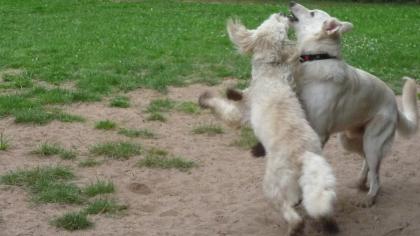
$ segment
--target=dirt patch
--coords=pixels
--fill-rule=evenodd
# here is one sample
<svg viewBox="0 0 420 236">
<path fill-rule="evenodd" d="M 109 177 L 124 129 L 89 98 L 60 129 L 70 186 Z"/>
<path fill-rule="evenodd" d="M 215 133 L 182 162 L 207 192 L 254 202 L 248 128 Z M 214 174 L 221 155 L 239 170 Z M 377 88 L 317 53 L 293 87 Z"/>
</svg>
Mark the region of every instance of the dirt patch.
<svg viewBox="0 0 420 236">
<path fill-rule="evenodd" d="M 116 198 L 129 206 L 125 215 L 113 217 L 94 217 L 95 227 L 86 231 L 68 232 L 59 230 L 47 223 L 54 217 L 78 208 L 74 206 L 51 204 L 37 205 L 31 202 L 28 194 L 23 188 L 4 186 L 0 187 L 0 229 L 3 235 L 200 235 L 283 235 L 287 229 L 279 213 L 268 204 L 262 193 L 262 182 L 265 160 L 252 158 L 249 151 L 230 145 L 238 137 L 239 131 L 224 127 L 225 133 L 216 136 L 194 135 L 191 131 L 195 126 L 205 123 L 217 123 L 211 114 L 203 112 L 199 115 L 190 115 L 175 111 L 171 112 L 166 123 L 145 121 L 145 109 L 150 101 L 164 96 L 154 91 L 140 89 L 127 94 L 133 106 L 125 109 L 109 107 L 107 102 L 75 104 L 63 108 L 67 111 L 87 118 L 86 123 L 63 123 L 54 121 L 45 126 L 15 125 L 12 118 L 0 119 L 0 129 L 10 141 L 11 147 L 7 152 L 0 152 L 0 174 L 4 174 L 11 170 L 57 164 L 70 166 L 78 176 L 77 184 L 85 184 L 100 179 L 112 180 L 116 187 Z M 381 168 L 382 188 L 376 205 L 367 209 L 358 207 L 353 203 L 366 195 L 347 186 L 355 180 L 361 167 L 361 157 L 343 151 L 334 136 L 329 142 L 325 150 L 325 155 L 332 165 L 336 174 L 338 186 L 337 219 L 343 236 L 394 235 L 420 235 L 420 166 L 418 145 L 420 138 L 418 134 L 411 139 L 407 140 L 397 137 L 390 155 L 384 160 Z M 145 147 L 158 147 L 198 163 L 198 167 L 186 172 L 141 168 L 135 165 L 143 156 L 135 156 L 126 161 L 106 160 L 101 165 L 87 168 L 78 167 L 78 162 L 90 157 L 88 148 L 97 143 L 120 140 L 136 142 Z M 44 141 L 56 142 L 67 148 L 73 148 L 79 153 L 77 161 L 63 160 L 57 158 L 39 158 L 29 153 Z M 127 138 L 115 131 L 103 131 L 94 129 L 94 122 L 106 119 L 114 120 L 120 128 L 149 129 L 157 134 L 158 139 Z M 222 91 L 226 84 L 211 88 L 201 85 L 194 85 L 183 88 L 171 88 L 168 95 L 171 99 L 195 102 L 200 94 L 207 89 Z M 314 226 L 306 224 L 306 235 L 320 235 Z"/>
<path fill-rule="evenodd" d="M 140 183 L 130 183 L 128 186 L 131 192 L 143 195 L 147 195 L 151 193 L 152 193 L 152 191 L 147 185 Z"/>
</svg>

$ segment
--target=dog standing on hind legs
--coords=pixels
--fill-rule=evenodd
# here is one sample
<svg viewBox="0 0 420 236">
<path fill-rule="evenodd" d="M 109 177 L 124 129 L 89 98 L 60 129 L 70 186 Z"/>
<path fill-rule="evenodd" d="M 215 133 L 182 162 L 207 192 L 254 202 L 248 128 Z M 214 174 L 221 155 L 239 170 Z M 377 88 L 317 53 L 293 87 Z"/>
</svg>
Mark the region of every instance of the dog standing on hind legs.
<svg viewBox="0 0 420 236">
<path fill-rule="evenodd" d="M 293 72 L 287 60 L 294 51 L 287 37 L 287 32 L 289 24 L 288 18 L 279 14 L 273 14 L 255 30 L 248 30 L 240 22 L 230 21 L 227 26 L 230 39 L 238 48 L 240 52 L 252 54 L 252 78 L 250 87 L 246 92 L 246 101 L 242 101 L 241 106 L 237 106 L 229 101 L 211 96 L 209 93 L 204 93 L 199 100 L 200 105 L 213 109 L 217 115 L 232 123 L 241 123 L 249 117 L 251 125 L 256 135 L 265 147 L 267 155 L 266 166 L 263 184 L 264 193 L 277 211 L 281 212 L 288 225 L 288 235 L 300 235 L 303 231 L 304 221 L 294 208 L 302 200 L 304 208 L 310 217 L 315 219 L 322 223 L 326 231 L 330 233 L 338 233 L 338 228 L 333 215 L 333 206 L 336 198 L 335 189 L 335 178 L 330 166 L 321 155 L 322 151 L 320 140 L 306 120 L 305 115 L 294 92 L 289 84 Z"/>
<path fill-rule="evenodd" d="M 418 118 L 418 113 L 415 81 L 407 76 L 402 95 L 402 112 L 398 109 L 394 93 L 385 83 L 376 77 L 360 69 L 355 68 L 345 62 L 341 53 L 341 36 L 354 27 L 350 22 L 341 21 L 318 9 L 311 10 L 299 4 L 290 2 L 290 10 L 292 14 L 290 19 L 297 36 L 297 52 L 296 57 L 299 61 L 294 68 L 294 77 L 296 84 L 298 96 L 306 113 L 307 119 L 320 138 L 323 145 L 327 142 L 330 134 L 339 132 L 339 139 L 343 147 L 348 150 L 360 154 L 364 159 L 362 170 L 356 185 L 364 191 L 369 183 L 369 190 L 366 197 L 358 205 L 366 207 L 373 205 L 380 188 L 379 181 L 379 171 L 381 162 L 392 144 L 396 130 L 403 136 L 408 137 L 417 132 Z"/>
</svg>

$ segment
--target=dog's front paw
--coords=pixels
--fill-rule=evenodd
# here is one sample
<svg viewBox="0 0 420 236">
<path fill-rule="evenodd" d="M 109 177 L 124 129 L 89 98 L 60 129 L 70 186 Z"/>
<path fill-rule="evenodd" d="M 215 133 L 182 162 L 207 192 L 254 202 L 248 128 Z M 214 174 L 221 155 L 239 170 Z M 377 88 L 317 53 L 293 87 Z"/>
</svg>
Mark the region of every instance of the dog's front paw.
<svg viewBox="0 0 420 236">
<path fill-rule="evenodd" d="M 243 95 L 242 92 L 239 91 L 232 88 L 228 88 L 226 91 L 226 95 L 227 99 L 235 101 L 239 101 L 243 99 Z"/>
<path fill-rule="evenodd" d="M 210 91 L 206 91 L 200 95 L 198 101 L 199 106 L 202 108 L 210 108 L 208 101 L 209 99 L 213 97 L 212 93 Z"/>
</svg>

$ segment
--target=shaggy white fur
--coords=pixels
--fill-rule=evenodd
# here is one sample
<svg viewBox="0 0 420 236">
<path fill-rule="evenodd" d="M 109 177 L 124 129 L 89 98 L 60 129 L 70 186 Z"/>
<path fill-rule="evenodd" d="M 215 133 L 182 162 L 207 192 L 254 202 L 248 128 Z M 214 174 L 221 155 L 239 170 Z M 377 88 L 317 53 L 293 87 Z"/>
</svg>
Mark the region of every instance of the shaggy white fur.
<svg viewBox="0 0 420 236">
<path fill-rule="evenodd" d="M 248 30 L 240 23 L 236 21 L 229 21 L 228 26 L 229 37 L 238 48 L 240 52 L 252 54 L 252 78 L 250 87 L 245 93 L 244 99 L 238 103 L 215 97 L 208 93 L 203 94 L 199 100 L 201 105 L 212 108 L 218 116 L 229 123 L 240 124 L 247 121 L 248 116 L 251 124 L 256 135 L 266 149 L 267 159 L 263 187 L 265 195 L 271 202 L 275 208 L 283 213 L 283 217 L 289 224 L 288 235 L 295 235 L 303 231 L 303 220 L 293 207 L 303 199 L 303 205 L 309 215 L 325 224 L 330 232 L 337 232 L 338 228 L 333 219 L 333 205 L 336 198 L 335 191 L 335 178 L 330 166 L 321 155 L 321 143 L 317 135 L 306 120 L 305 115 L 293 90 L 289 84 L 292 74 L 291 66 L 287 63 L 287 59 L 292 55 L 293 49 L 287 37 L 289 22 L 287 18 L 279 14 L 274 14 L 255 30 Z"/>
<path fill-rule="evenodd" d="M 339 137 L 343 147 L 350 151 L 354 151 L 364 156 L 364 163 L 357 185 L 361 189 L 366 189 L 366 183 L 369 182 L 369 191 L 366 198 L 359 204 L 363 206 L 372 206 L 379 190 L 379 169 L 381 161 L 391 146 L 396 129 L 403 136 L 409 136 L 417 132 L 418 115 L 416 93 L 416 85 L 414 80 L 406 77 L 406 82 L 403 89 L 402 104 L 403 112 L 399 111 L 393 91 L 381 80 L 366 72 L 348 65 L 342 58 L 340 40 L 342 34 L 349 31 L 354 27 L 351 23 L 341 21 L 320 10 L 310 10 L 299 4 L 291 3 L 290 8 L 293 15 L 292 24 L 297 36 L 297 56 L 315 54 L 329 54 L 337 59 L 318 60 L 301 63 L 297 62 L 294 68 L 294 76 L 297 87 L 297 93 L 311 125 L 320 137 L 323 146 L 327 141 L 331 133 L 340 132 Z"/>
</svg>

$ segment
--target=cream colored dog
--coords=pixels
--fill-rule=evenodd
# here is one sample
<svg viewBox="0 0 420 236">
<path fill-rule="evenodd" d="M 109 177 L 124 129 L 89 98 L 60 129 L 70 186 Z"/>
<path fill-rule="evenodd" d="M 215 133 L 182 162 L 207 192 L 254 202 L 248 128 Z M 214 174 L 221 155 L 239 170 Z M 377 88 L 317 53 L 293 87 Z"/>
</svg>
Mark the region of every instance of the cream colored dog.
<svg viewBox="0 0 420 236">
<path fill-rule="evenodd" d="M 292 2 L 290 6 L 292 26 L 295 30 L 297 37 L 298 56 L 301 62 L 296 63 L 294 76 L 297 87 L 297 93 L 311 125 L 320 137 L 322 143 L 325 144 L 331 133 L 340 132 L 339 137 L 344 148 L 358 153 L 364 156 L 364 164 L 357 184 L 360 189 L 365 189 L 367 181 L 369 182 L 369 191 L 366 198 L 361 202 L 361 206 L 372 206 L 379 190 L 379 170 L 382 159 L 391 146 L 397 129 L 402 136 L 409 136 L 415 133 L 417 129 L 418 116 L 415 81 L 408 77 L 403 89 L 402 100 L 403 112 L 399 111 L 393 91 L 381 80 L 366 72 L 348 65 L 342 58 L 340 40 L 342 34 L 349 31 L 354 27 L 351 23 L 341 21 L 320 10 L 310 10 L 301 5 Z"/>
<path fill-rule="evenodd" d="M 303 205 L 309 216 L 322 222 L 325 229 L 331 232 L 338 232 L 338 228 L 333 218 L 333 205 L 336 198 L 335 189 L 335 179 L 330 166 L 321 155 L 322 151 L 320 139 L 305 119 L 305 115 L 294 92 L 289 84 L 293 72 L 287 61 L 294 51 L 287 37 L 287 32 L 289 24 L 288 18 L 279 14 L 274 14 L 255 30 L 247 30 L 240 22 L 230 21 L 227 27 L 230 38 L 242 53 L 252 53 L 252 78 L 250 87 L 246 92 L 246 100 L 237 104 L 218 98 L 214 97 L 207 93 L 200 97 L 200 104 L 214 109 L 222 118 L 234 124 L 246 121 L 248 117 L 255 134 L 267 150 L 267 159 L 263 187 L 265 195 L 277 210 L 281 211 L 289 226 L 288 235 L 296 235 L 302 232 L 303 220 L 293 207 L 302 199 Z"/>
</svg>

